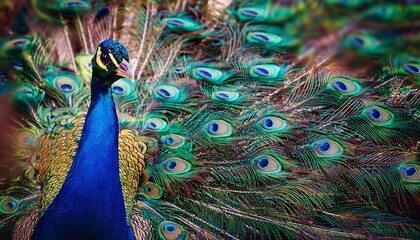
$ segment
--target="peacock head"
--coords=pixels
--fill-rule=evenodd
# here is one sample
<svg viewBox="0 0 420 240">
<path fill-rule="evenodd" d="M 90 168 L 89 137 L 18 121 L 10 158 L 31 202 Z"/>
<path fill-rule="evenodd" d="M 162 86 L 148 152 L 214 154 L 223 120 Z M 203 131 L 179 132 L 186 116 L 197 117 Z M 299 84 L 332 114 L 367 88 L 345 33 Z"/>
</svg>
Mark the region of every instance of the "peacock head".
<svg viewBox="0 0 420 240">
<path fill-rule="evenodd" d="M 122 44 L 117 41 L 109 39 L 100 43 L 96 52 L 92 60 L 92 68 L 93 74 L 100 80 L 104 79 L 104 83 L 106 86 L 110 86 L 116 81 L 121 78 L 127 78 L 131 80 L 133 79 L 130 68 L 128 52 Z"/>
</svg>

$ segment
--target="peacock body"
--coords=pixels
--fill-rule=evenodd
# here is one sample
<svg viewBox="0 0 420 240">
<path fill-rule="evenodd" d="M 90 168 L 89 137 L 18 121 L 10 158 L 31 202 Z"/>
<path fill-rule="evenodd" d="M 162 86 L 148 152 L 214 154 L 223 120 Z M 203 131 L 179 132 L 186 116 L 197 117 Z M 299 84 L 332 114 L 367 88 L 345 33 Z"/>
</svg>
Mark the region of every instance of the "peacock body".
<svg viewBox="0 0 420 240">
<path fill-rule="evenodd" d="M 235 1 L 227 3 L 214 1 L 139 1 L 33 0 L 29 3 L 24 1 L 6 1 L 0 5 L 4 31 L 0 40 L 1 131 L 0 232 L 2 239 L 347 239 L 416 239 L 420 237 L 419 197 L 420 75 L 418 17 L 420 10 L 418 4 L 408 1 Z"/>
</svg>

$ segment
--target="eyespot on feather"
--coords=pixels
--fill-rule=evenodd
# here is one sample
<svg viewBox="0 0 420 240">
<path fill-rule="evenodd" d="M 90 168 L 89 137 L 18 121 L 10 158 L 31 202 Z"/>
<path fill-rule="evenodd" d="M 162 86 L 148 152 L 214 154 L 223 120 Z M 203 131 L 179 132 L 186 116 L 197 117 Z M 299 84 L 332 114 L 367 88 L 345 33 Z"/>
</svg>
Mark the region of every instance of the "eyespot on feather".
<svg viewBox="0 0 420 240">
<path fill-rule="evenodd" d="M 152 182 L 147 182 L 143 183 L 141 187 L 140 187 L 142 195 L 150 199 L 160 199 L 163 193 L 163 191 L 161 187 L 156 184 Z"/>
<path fill-rule="evenodd" d="M 251 160 L 251 163 L 257 171 L 268 174 L 271 174 L 280 172 L 282 170 L 282 166 L 281 165 L 275 157 L 268 155 L 260 155 Z"/>
<path fill-rule="evenodd" d="M 405 71 L 411 74 L 415 74 L 416 75 L 420 74 L 420 64 L 418 63 L 405 63 L 403 67 Z"/>
<path fill-rule="evenodd" d="M 340 77 L 335 77 L 329 82 L 328 87 L 344 95 L 354 95 L 360 92 L 361 90 L 361 86 L 356 82 L 350 80 L 346 78 Z"/>
<path fill-rule="evenodd" d="M 343 149 L 341 145 L 337 142 L 329 139 L 321 139 L 317 141 L 311 144 L 311 145 L 317 156 L 322 157 L 335 157 L 339 156 L 343 154 Z"/>
<path fill-rule="evenodd" d="M 162 119 L 158 118 L 150 118 L 146 120 L 146 126 L 149 130 L 156 131 L 163 131 L 167 125 L 167 122 Z"/>
<path fill-rule="evenodd" d="M 201 67 L 193 69 L 193 78 L 197 80 L 205 80 L 212 83 L 216 83 L 220 81 L 223 75 L 223 72 L 217 69 L 204 67 Z"/>
<path fill-rule="evenodd" d="M 26 47 L 30 42 L 30 40 L 25 38 L 17 38 L 8 41 L 3 44 L 2 48 L 5 49 L 22 49 Z"/>
<path fill-rule="evenodd" d="M 36 137 L 35 133 L 31 130 L 27 129 L 18 129 L 15 133 L 13 138 L 16 145 L 20 147 L 27 148 L 35 145 Z"/>
<path fill-rule="evenodd" d="M 9 196 L 1 198 L 0 205 L 0 211 L 3 213 L 8 214 L 12 214 L 18 211 L 18 210 L 20 206 L 20 202 L 17 200 L 11 197 L 7 197 Z"/>
<path fill-rule="evenodd" d="M 191 164 L 183 159 L 177 157 L 173 157 L 164 161 L 162 164 L 164 171 L 169 174 L 172 175 L 182 174 L 187 172 L 191 170 Z"/>
<path fill-rule="evenodd" d="M 163 84 L 158 86 L 157 86 L 154 91 L 154 96 L 159 99 L 166 100 L 175 100 L 179 99 L 180 91 L 179 89 L 175 87 L 170 85 Z"/>
<path fill-rule="evenodd" d="M 223 120 L 213 120 L 209 122 L 208 122 L 205 127 L 205 132 L 211 137 L 227 137 L 231 135 L 233 131 L 231 125 L 225 121 Z"/>
<path fill-rule="evenodd" d="M 416 164 L 406 164 L 402 166 L 399 172 L 400 173 L 400 177 L 404 180 L 402 181 L 411 182 L 420 182 L 420 176 L 419 172 L 418 172 L 420 168 L 419 168 L 420 166 Z"/>
<path fill-rule="evenodd" d="M 53 81 L 56 88 L 65 93 L 71 93 L 75 91 L 77 86 L 73 79 L 69 77 L 61 76 L 58 77 L 53 80 Z"/>
<path fill-rule="evenodd" d="M 121 78 L 112 84 L 111 87 L 113 94 L 117 95 L 118 96 L 126 96 L 133 92 L 134 91 L 134 87 L 133 83 L 129 80 L 125 78 Z"/>
<path fill-rule="evenodd" d="M 212 97 L 212 99 L 219 100 L 227 102 L 235 102 L 240 96 L 240 94 L 236 92 L 232 91 L 224 90 L 219 90 L 221 91 L 217 91 L 213 92 Z"/>
<path fill-rule="evenodd" d="M 394 114 L 391 112 L 387 110 L 377 106 L 373 106 L 366 108 L 363 112 L 363 113 L 372 123 L 373 124 L 377 126 L 384 126 L 391 125 L 394 121 Z"/>
<path fill-rule="evenodd" d="M 162 239 L 169 240 L 186 240 L 188 239 L 188 235 L 187 235 L 182 227 L 178 224 L 174 222 L 170 221 L 164 221 L 159 224 L 159 234 Z"/>
<path fill-rule="evenodd" d="M 275 44 L 280 43 L 283 39 L 279 36 L 274 34 L 263 32 L 255 31 L 257 32 L 249 32 L 246 37 L 250 43 L 266 43 Z"/>
<path fill-rule="evenodd" d="M 287 126 L 287 122 L 284 120 L 276 116 L 265 116 L 257 122 L 260 127 L 261 127 L 263 131 L 270 132 L 276 132 L 284 130 Z"/>
<path fill-rule="evenodd" d="M 167 146 L 171 148 L 177 148 L 182 147 L 185 143 L 185 138 L 182 136 L 175 134 L 168 134 L 170 135 L 162 136 L 161 138 L 162 142 Z"/>
<path fill-rule="evenodd" d="M 250 72 L 251 77 L 258 77 L 265 78 L 269 79 L 278 77 L 279 74 L 281 69 L 279 66 L 272 64 L 261 64 L 251 67 Z"/>
</svg>

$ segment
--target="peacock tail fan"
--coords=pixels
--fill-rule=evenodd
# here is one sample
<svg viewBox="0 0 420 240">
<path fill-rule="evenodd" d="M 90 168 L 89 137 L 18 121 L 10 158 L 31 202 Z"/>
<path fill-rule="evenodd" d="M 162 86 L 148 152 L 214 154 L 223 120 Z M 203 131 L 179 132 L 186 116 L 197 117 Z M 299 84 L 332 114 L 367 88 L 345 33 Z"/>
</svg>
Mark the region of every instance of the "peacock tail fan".
<svg viewBox="0 0 420 240">
<path fill-rule="evenodd" d="M 118 146 L 119 184 L 124 202 L 125 223 L 138 239 L 417 239 L 420 235 L 420 157 L 420 52 L 417 48 L 420 36 L 417 30 L 419 7 L 412 1 L 344 1 L 338 0 L 248 1 L 164 1 L 144 0 L 122 1 L 51 0 L 13 1 L 7 0 L 0 4 L 0 21 L 4 29 L 0 34 L 0 162 L 0 239 L 30 239 L 39 221 L 57 197 L 70 172 L 80 144 L 92 93 L 95 64 L 108 72 L 100 56 L 106 50 L 97 47 L 103 40 L 112 39 L 124 45 L 129 55 L 130 69 L 134 80 L 122 77 L 109 86 L 118 119 L 109 134 L 118 128 Z M 106 145 L 109 140 L 107 136 L 96 140 L 94 150 Z M 118 56 L 110 54 L 109 63 L 119 66 Z M 117 209 L 97 209 L 100 214 L 114 213 Z"/>
</svg>

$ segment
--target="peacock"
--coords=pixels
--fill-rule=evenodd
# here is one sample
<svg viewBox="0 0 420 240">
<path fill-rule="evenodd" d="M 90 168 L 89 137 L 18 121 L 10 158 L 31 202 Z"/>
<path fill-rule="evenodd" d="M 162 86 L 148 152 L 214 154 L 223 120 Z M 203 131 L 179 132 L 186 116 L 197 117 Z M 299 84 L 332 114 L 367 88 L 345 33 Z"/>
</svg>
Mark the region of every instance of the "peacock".
<svg viewBox="0 0 420 240">
<path fill-rule="evenodd" d="M 0 37 L 0 233 L 1 239 L 108 239 L 112 240 L 145 239 L 420 239 L 420 58 L 419 6 L 416 1 L 354 0 L 228 1 L 206 0 L 47 0 L 16 1 L 5 0 L 0 5 L 0 22 L 3 28 Z"/>
</svg>

